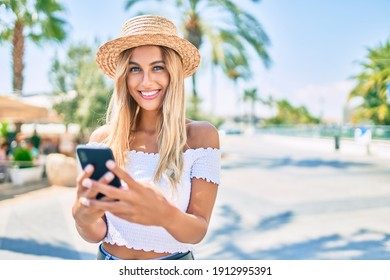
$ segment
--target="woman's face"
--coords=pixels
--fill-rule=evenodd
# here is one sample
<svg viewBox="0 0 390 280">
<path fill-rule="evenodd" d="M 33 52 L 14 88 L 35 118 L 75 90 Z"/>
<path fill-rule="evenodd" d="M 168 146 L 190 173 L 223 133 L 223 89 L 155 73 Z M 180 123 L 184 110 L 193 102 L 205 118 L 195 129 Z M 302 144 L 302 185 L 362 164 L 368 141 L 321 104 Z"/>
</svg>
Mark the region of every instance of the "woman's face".
<svg viewBox="0 0 390 280">
<path fill-rule="evenodd" d="M 129 70 L 127 76 L 127 87 L 131 95 L 142 109 L 150 111 L 159 110 L 162 104 L 169 83 L 170 77 L 163 59 L 162 53 L 160 48 L 156 46 L 141 46 L 134 49 L 129 59 Z"/>
</svg>

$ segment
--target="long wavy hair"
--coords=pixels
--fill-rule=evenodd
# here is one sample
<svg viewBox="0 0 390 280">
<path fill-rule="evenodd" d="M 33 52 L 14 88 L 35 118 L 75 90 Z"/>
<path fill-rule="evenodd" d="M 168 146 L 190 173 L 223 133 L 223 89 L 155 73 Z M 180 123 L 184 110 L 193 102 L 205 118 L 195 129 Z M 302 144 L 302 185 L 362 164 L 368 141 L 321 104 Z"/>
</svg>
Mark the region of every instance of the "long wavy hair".
<svg viewBox="0 0 390 280">
<path fill-rule="evenodd" d="M 160 111 L 160 116 L 156 124 L 156 129 L 158 132 L 158 141 L 159 159 L 157 167 L 155 171 L 153 181 L 158 182 L 163 175 L 169 180 L 170 186 L 174 188 L 180 182 L 183 168 L 183 150 L 187 142 L 187 138 L 185 120 L 185 106 L 184 79 L 182 63 L 181 59 L 177 53 L 171 49 L 160 46 L 165 65 L 170 77 L 170 79 Z M 106 122 L 108 129 L 108 136 L 104 141 L 112 150 L 116 161 L 118 165 L 124 167 L 126 163 L 126 157 L 131 146 L 131 142 L 134 136 L 139 122 L 140 108 L 129 92 L 126 81 L 129 68 L 128 62 L 134 49 L 128 49 L 120 54 L 116 70 L 115 83 L 114 91 L 109 104 L 106 117 Z"/>
</svg>

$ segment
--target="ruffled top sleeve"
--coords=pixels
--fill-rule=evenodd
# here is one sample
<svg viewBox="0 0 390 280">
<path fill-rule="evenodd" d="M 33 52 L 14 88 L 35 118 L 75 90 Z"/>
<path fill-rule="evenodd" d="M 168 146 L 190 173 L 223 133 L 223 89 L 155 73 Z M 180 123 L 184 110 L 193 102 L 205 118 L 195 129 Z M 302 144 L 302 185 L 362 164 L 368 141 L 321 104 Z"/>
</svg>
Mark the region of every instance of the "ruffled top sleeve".
<svg viewBox="0 0 390 280">
<path fill-rule="evenodd" d="M 218 149 L 209 148 L 205 149 L 200 147 L 200 149 L 196 149 L 194 153 L 195 159 L 191 168 L 190 175 L 191 178 L 197 178 L 207 180 L 205 181 L 210 182 L 220 185 L 221 154 L 221 151 Z"/>
</svg>

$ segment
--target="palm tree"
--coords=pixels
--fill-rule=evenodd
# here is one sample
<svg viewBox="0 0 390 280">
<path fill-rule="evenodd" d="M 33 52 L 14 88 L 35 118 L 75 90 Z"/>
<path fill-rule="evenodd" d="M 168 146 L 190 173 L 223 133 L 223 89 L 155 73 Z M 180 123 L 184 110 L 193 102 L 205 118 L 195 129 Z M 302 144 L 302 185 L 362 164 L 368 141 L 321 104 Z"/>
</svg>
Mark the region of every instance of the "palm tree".
<svg viewBox="0 0 390 280">
<path fill-rule="evenodd" d="M 60 3 L 56 0 L 0 0 L 0 8 L 5 10 L 0 19 L 0 43 L 9 41 L 12 45 L 12 57 L 13 79 L 13 91 L 21 94 L 23 89 L 24 75 L 23 77 L 24 62 L 25 40 L 28 39 L 39 45 L 44 42 L 49 41 L 56 41 L 61 42 L 66 39 L 66 34 L 65 30 L 66 22 L 57 15 L 65 10 Z"/>
<path fill-rule="evenodd" d="M 357 122 L 364 120 L 370 120 L 377 124 L 390 125 L 390 106 L 388 103 L 388 99 L 387 95 L 389 90 L 390 78 L 390 39 L 388 39 L 386 43 L 381 44 L 377 47 L 372 49 L 368 49 L 367 62 L 362 62 L 363 72 L 353 78 L 357 80 L 357 84 L 354 89 L 350 92 L 348 100 L 350 100 L 354 97 L 359 96 L 363 97 L 364 101 L 356 110 L 353 114 L 354 121 Z"/>
<path fill-rule="evenodd" d="M 281 125 L 282 124 L 290 125 L 299 124 L 318 124 L 320 121 L 320 119 L 313 116 L 309 112 L 306 107 L 302 106 L 294 107 L 289 101 L 285 99 L 280 99 L 282 100 L 272 101 L 275 103 L 277 111 L 276 115 L 266 120 L 267 124 Z"/>
<path fill-rule="evenodd" d="M 172 5 L 176 6 L 177 10 L 181 16 L 181 21 L 185 38 L 201 51 L 208 52 L 208 56 L 211 66 L 216 66 L 221 68 L 228 78 L 235 80 L 242 78 L 242 79 L 250 77 L 248 49 L 252 49 L 262 61 L 267 68 L 270 63 L 270 59 L 265 47 L 270 43 L 268 37 L 257 20 L 249 13 L 243 10 L 231 0 L 170 0 L 171 5 L 166 3 L 169 1 L 164 1 L 164 6 Z M 196 101 L 198 98 L 196 75 L 192 75 L 192 83 L 193 96 Z M 141 1 L 139 0 L 126 0 L 125 9 L 129 9 Z M 142 5 L 146 2 L 142 0 Z"/>
<path fill-rule="evenodd" d="M 251 105 L 251 116 L 252 124 L 254 124 L 255 120 L 255 107 L 256 103 L 261 102 L 263 101 L 259 98 L 257 88 L 251 88 L 253 89 L 248 89 L 244 90 L 244 94 L 243 98 L 244 102 L 249 102 Z"/>
</svg>

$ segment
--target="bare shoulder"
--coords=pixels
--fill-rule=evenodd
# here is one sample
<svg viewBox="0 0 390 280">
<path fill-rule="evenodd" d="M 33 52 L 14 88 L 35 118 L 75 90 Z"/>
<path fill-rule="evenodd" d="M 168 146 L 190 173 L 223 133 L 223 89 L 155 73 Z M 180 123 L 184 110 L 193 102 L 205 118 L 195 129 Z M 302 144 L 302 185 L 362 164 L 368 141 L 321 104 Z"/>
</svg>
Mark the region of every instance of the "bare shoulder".
<svg viewBox="0 0 390 280">
<path fill-rule="evenodd" d="M 187 121 L 187 142 L 189 147 L 193 149 L 200 148 L 215 148 L 219 149 L 220 147 L 218 130 L 210 123 L 206 121 Z"/>
<path fill-rule="evenodd" d="M 95 142 L 100 143 L 104 141 L 107 138 L 108 134 L 108 127 L 105 125 L 98 128 L 94 131 L 92 133 L 90 136 L 89 141 L 91 142 Z"/>
</svg>

